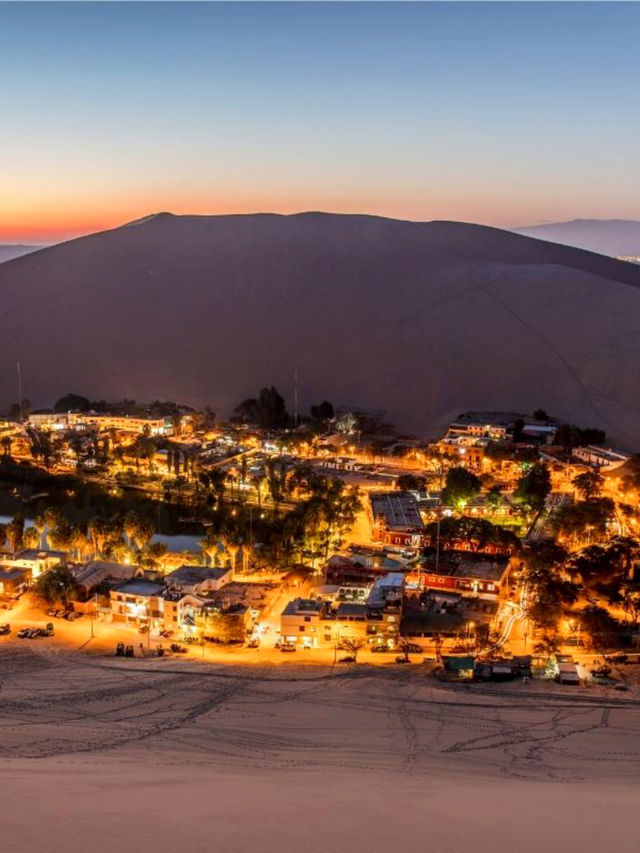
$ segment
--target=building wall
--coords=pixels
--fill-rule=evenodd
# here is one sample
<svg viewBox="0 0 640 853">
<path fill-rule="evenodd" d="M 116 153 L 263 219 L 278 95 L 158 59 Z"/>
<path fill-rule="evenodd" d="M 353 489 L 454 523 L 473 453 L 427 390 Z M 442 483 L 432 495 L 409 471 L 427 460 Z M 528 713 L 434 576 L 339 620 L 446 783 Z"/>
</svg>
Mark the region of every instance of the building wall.
<svg viewBox="0 0 640 853">
<path fill-rule="evenodd" d="M 298 644 L 309 644 L 315 647 L 319 646 L 321 634 L 321 621 L 319 613 L 313 614 L 306 613 L 292 614 L 283 614 L 281 616 L 281 636 L 288 642 L 294 642 Z"/>
</svg>

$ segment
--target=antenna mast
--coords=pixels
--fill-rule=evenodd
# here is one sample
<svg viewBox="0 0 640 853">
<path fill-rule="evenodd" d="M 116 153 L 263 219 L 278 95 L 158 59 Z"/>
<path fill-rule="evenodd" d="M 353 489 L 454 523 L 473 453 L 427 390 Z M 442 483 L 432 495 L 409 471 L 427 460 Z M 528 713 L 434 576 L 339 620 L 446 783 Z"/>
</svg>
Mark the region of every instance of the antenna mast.
<svg viewBox="0 0 640 853">
<path fill-rule="evenodd" d="M 21 424 L 23 420 L 22 397 L 22 393 L 21 372 L 20 363 L 18 359 L 17 364 L 17 383 L 18 397 L 19 415 Z"/>
</svg>

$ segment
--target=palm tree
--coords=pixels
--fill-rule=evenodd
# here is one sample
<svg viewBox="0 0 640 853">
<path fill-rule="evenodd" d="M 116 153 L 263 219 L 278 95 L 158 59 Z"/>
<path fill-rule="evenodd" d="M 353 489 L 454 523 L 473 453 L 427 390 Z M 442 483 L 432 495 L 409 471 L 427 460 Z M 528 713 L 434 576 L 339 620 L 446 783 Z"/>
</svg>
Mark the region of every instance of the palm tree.
<svg viewBox="0 0 640 853">
<path fill-rule="evenodd" d="M 140 518 L 138 522 L 134 537 L 135 542 L 140 551 L 144 551 L 150 543 L 155 533 L 155 525 L 148 518 Z"/>
<path fill-rule="evenodd" d="M 35 517 L 34 522 L 35 527 L 38 533 L 39 539 L 39 546 L 47 548 L 47 543 L 45 535 L 45 531 L 47 527 L 47 522 L 45 517 L 42 514 Z"/>
<path fill-rule="evenodd" d="M 12 519 L 6 527 L 6 536 L 8 540 L 10 552 L 17 552 L 22 546 L 25 520 L 24 517 L 21 513 L 17 513 Z"/>
<path fill-rule="evenodd" d="M 207 557 L 213 566 L 215 565 L 215 561 L 219 551 L 219 535 L 213 527 L 207 529 L 205 537 L 198 542 L 205 556 L 205 561 Z"/>
<path fill-rule="evenodd" d="M 125 515 L 123 525 L 125 534 L 130 545 L 134 545 L 136 536 L 141 519 L 137 512 L 135 510 L 131 510 Z"/>
<path fill-rule="evenodd" d="M 25 548 L 38 548 L 39 546 L 40 536 L 37 529 L 33 526 L 29 526 L 24 530 L 23 535 L 23 544 Z"/>
</svg>

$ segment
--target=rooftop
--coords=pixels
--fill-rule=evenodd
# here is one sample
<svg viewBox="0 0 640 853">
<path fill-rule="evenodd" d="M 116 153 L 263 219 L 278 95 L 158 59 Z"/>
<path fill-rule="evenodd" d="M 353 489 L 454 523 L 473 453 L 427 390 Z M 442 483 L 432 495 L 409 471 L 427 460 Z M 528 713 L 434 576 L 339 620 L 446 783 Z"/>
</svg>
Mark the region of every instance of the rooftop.
<svg viewBox="0 0 640 853">
<path fill-rule="evenodd" d="M 319 600 L 297 598 L 288 602 L 281 615 L 291 616 L 301 614 L 319 614 L 323 607 L 323 603 Z"/>
<path fill-rule="evenodd" d="M 204 566 L 192 565 L 184 565 L 167 575 L 167 581 L 184 584 L 196 584 L 201 583 L 207 580 L 220 580 L 229 574 L 230 568 L 216 568 Z"/>
<path fill-rule="evenodd" d="M 366 618 L 368 611 L 368 606 L 364 603 L 358 603 L 345 602 L 340 603 L 336 611 L 336 617 L 337 619 L 353 617 L 360 618 Z"/>
<path fill-rule="evenodd" d="M 62 558 L 66 556 L 67 552 L 59 550 L 37 549 L 24 549 L 15 554 L 15 559 L 24 560 L 41 560 L 49 558 Z"/>
<path fill-rule="evenodd" d="M 4 581 L 17 580 L 21 578 L 25 577 L 26 573 L 25 569 L 11 567 L 6 567 L 0 564 L 0 581 Z"/>
<path fill-rule="evenodd" d="M 123 594 L 147 597 L 157 596 L 161 594 L 163 590 L 163 585 L 156 582 L 143 579 L 132 579 L 115 587 L 115 591 Z"/>
<path fill-rule="evenodd" d="M 423 524 L 416 499 L 411 494 L 404 492 L 384 492 L 382 493 L 372 493 L 369 497 L 372 513 L 375 519 L 382 518 L 388 527 L 398 527 L 421 528 Z"/>
<path fill-rule="evenodd" d="M 106 561 L 94 560 L 83 565 L 72 567 L 71 572 L 74 576 L 78 584 L 88 587 L 96 586 L 106 579 L 123 580 L 132 579 L 138 567 L 132 565 Z"/>
<path fill-rule="evenodd" d="M 426 573 L 443 576 L 485 581 L 500 581 L 507 568 L 508 561 L 502 560 L 463 559 L 458 561 L 439 561 L 437 573 L 432 559 L 425 566 Z"/>
</svg>

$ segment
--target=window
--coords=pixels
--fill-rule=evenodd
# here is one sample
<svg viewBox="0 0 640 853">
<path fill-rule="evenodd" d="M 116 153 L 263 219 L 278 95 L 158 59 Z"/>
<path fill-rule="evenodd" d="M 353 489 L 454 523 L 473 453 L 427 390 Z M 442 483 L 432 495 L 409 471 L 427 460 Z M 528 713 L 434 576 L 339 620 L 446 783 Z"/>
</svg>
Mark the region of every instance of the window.
<svg viewBox="0 0 640 853">
<path fill-rule="evenodd" d="M 304 616 L 304 620 L 305 622 L 309 622 L 311 621 L 311 617 L 309 616 Z"/>
<path fill-rule="evenodd" d="M 301 625 L 300 627 L 299 625 L 299 630 L 300 632 L 304 632 L 305 630 L 305 626 Z"/>
</svg>

